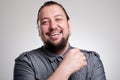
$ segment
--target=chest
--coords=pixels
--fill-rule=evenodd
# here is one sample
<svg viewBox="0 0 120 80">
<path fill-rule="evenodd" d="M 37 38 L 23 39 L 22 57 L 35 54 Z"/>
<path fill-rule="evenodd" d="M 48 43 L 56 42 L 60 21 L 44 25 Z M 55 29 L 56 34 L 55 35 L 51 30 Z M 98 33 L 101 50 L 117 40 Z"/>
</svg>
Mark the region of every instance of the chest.
<svg viewBox="0 0 120 80">
<path fill-rule="evenodd" d="M 37 60 L 36 63 L 35 61 L 33 65 L 34 69 L 35 76 L 37 80 L 47 80 L 47 78 L 51 75 L 53 75 L 51 74 L 55 71 L 53 67 L 55 66 L 53 65 L 52 65 L 50 61 L 47 59 L 39 59 L 41 60 Z M 83 68 L 70 76 L 68 80 L 87 80 L 87 68 L 85 67 Z M 68 65 L 68 67 L 69 67 L 69 66 Z"/>
</svg>

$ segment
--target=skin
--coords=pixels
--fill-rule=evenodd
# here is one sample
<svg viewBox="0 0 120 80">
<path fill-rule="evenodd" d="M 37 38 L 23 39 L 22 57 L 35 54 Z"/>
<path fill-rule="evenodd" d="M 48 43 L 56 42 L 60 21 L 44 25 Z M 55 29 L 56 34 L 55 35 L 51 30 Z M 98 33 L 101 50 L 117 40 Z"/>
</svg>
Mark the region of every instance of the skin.
<svg viewBox="0 0 120 80">
<path fill-rule="evenodd" d="M 59 44 L 62 38 L 67 38 L 70 32 L 70 20 L 67 20 L 66 16 L 64 12 L 61 8 L 60 6 L 56 5 L 49 5 L 51 6 L 47 6 L 42 9 L 39 14 L 40 14 L 40 21 L 39 32 L 40 36 L 44 43 L 48 40 L 53 44 L 55 45 Z M 83 52 L 82 54 L 79 49 L 75 48 L 76 49 L 71 49 L 65 56 L 63 60 L 60 65 L 55 71 L 48 79 L 49 80 L 68 80 L 68 79 L 72 73 L 76 72 L 77 71 L 86 65 L 87 65 L 86 59 L 84 55 L 83 56 Z M 67 50 L 69 45 L 68 40 L 64 49 L 56 53 L 56 54 L 61 55 Z"/>
<path fill-rule="evenodd" d="M 60 7 L 56 5 L 51 5 L 53 6 L 47 6 L 42 9 L 40 13 L 40 26 L 39 30 L 41 38 L 42 39 L 44 43 L 48 40 L 49 41 L 53 44 L 55 45 L 59 44 L 62 38 L 68 39 L 67 38 L 70 32 L 70 23 L 69 19 L 68 21 L 64 12 L 61 8 L 62 7 Z M 64 52 L 68 47 L 68 42 L 67 40 L 67 44 L 65 48 L 61 51 L 56 54 L 60 54 Z"/>
</svg>

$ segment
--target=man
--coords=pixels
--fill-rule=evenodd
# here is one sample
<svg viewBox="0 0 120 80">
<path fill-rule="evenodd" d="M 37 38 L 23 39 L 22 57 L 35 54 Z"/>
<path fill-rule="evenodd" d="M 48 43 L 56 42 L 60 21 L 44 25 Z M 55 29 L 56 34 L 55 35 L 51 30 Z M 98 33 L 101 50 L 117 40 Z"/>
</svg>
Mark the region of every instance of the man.
<svg viewBox="0 0 120 80">
<path fill-rule="evenodd" d="M 14 71 L 14 80 L 106 80 L 104 70 L 103 65 L 100 59 L 98 54 L 92 51 L 80 50 L 77 48 L 70 46 L 68 39 L 70 35 L 70 20 L 68 15 L 62 5 L 56 2 L 52 1 L 48 1 L 39 9 L 38 14 L 37 24 L 38 23 L 39 34 L 44 44 L 43 46 L 37 49 L 30 51 L 24 53 L 19 56 L 15 61 L 16 61 Z"/>
</svg>

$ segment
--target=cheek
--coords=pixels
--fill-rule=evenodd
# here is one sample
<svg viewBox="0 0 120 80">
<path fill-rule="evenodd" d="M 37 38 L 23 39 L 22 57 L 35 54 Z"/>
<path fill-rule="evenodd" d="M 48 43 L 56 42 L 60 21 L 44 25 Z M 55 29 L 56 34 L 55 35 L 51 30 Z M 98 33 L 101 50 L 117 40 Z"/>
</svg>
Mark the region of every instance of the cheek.
<svg viewBox="0 0 120 80">
<path fill-rule="evenodd" d="M 45 30 L 43 28 L 39 28 L 39 34 L 42 39 L 45 35 L 43 34 L 45 34 Z"/>
<path fill-rule="evenodd" d="M 39 30 L 41 30 L 40 33 L 42 39 L 45 40 L 49 37 L 45 34 L 49 31 L 48 30 L 47 27 L 42 28 Z"/>
<path fill-rule="evenodd" d="M 41 35 L 45 35 L 45 34 L 47 31 L 48 30 L 44 27 L 43 27 L 39 29 L 41 30 L 40 31 Z"/>
<path fill-rule="evenodd" d="M 68 28 L 65 28 L 63 32 L 63 37 L 65 38 L 69 35 L 69 31 Z"/>
<path fill-rule="evenodd" d="M 68 28 L 68 24 L 67 27 L 64 28 L 64 33 L 68 34 L 70 31 L 69 26 Z"/>
<path fill-rule="evenodd" d="M 63 30 L 65 31 L 63 31 L 65 35 L 67 35 L 71 32 L 70 31 L 69 23 L 68 22 L 64 23 L 63 27 L 64 25 Z"/>
</svg>

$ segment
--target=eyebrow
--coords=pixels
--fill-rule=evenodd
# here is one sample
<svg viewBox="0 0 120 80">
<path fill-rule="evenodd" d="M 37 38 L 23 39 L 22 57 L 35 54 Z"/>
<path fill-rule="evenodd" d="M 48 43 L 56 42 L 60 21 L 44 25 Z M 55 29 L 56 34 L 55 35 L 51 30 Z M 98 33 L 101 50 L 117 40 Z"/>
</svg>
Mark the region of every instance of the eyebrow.
<svg viewBox="0 0 120 80">
<path fill-rule="evenodd" d="M 60 17 L 58 16 L 63 17 L 65 17 L 63 15 L 59 14 L 54 16 L 55 17 Z M 41 21 L 45 19 L 50 19 L 48 17 L 44 17 L 39 20 Z"/>
<path fill-rule="evenodd" d="M 63 15 L 59 14 L 54 17 L 60 17 L 58 16 L 65 17 Z"/>
<path fill-rule="evenodd" d="M 41 21 L 45 19 L 50 19 L 46 17 L 42 18 L 39 20 Z"/>
</svg>

